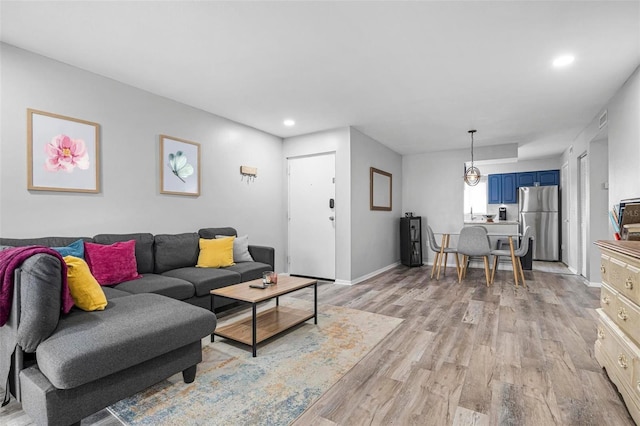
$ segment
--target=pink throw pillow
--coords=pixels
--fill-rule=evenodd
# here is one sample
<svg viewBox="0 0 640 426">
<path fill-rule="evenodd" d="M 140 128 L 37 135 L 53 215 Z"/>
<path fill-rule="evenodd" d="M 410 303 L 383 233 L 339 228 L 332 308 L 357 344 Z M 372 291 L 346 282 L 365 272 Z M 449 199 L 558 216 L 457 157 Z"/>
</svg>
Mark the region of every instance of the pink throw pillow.
<svg viewBox="0 0 640 426">
<path fill-rule="evenodd" d="M 126 281 L 137 279 L 143 277 L 137 273 L 137 264 L 135 254 L 135 240 L 131 240 L 124 242 L 119 242 L 109 245 L 105 245 L 85 242 L 85 258 L 91 272 L 101 286 L 117 284 Z"/>
</svg>

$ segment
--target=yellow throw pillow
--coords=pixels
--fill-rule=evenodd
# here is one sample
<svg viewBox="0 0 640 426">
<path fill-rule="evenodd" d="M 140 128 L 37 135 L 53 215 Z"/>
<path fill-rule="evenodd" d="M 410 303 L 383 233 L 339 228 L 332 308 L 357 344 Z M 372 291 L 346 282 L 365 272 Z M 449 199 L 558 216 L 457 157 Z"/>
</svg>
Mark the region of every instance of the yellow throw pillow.
<svg viewBox="0 0 640 426">
<path fill-rule="evenodd" d="M 71 294 L 76 306 L 85 311 L 89 311 L 104 310 L 107 305 L 107 299 L 102 289 L 97 281 L 91 273 L 87 263 L 82 259 L 71 256 L 67 256 L 63 258 L 67 266 L 67 276 L 68 284 Z"/>
<path fill-rule="evenodd" d="M 234 265 L 233 258 L 233 244 L 235 237 L 227 237 L 229 238 L 209 239 L 200 239 L 199 242 L 200 251 L 196 267 L 211 268 L 215 268 L 226 267 Z"/>
</svg>

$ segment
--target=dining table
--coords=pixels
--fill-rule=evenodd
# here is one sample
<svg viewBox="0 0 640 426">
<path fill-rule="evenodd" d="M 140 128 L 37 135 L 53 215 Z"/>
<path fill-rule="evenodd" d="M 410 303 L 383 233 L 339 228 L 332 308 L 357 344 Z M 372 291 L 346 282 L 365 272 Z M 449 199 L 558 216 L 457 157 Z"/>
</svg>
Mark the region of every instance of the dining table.
<svg viewBox="0 0 640 426">
<path fill-rule="evenodd" d="M 440 252 L 438 257 L 437 278 L 439 279 L 441 265 L 444 261 L 444 269 L 443 276 L 446 271 L 446 254 L 444 250 L 449 247 L 450 239 L 452 235 L 459 235 L 460 231 L 454 232 L 450 232 L 434 232 L 434 234 L 443 236 L 442 237 Z M 521 237 L 521 232 L 497 231 L 493 231 L 491 232 L 487 232 L 487 237 L 498 237 L 502 238 L 506 237 L 508 240 L 510 254 L 513 268 L 515 268 L 516 258 L 513 237 Z M 473 224 L 472 226 L 482 226 L 482 222 L 477 224 Z M 518 279 L 516 275 L 515 280 L 516 287 L 518 284 Z"/>
</svg>

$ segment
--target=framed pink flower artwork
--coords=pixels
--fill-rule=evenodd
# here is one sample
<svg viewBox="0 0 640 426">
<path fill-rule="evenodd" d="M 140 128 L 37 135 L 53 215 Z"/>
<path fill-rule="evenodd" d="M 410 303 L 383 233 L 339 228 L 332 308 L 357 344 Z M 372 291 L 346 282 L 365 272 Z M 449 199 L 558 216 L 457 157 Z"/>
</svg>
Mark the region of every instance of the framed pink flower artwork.
<svg viewBox="0 0 640 426">
<path fill-rule="evenodd" d="M 28 190 L 75 192 L 96 193 L 100 192 L 99 171 L 99 124 L 87 121 L 46 112 L 27 109 L 27 122 L 28 144 L 27 148 L 28 160 L 27 168 L 28 172 Z"/>
</svg>

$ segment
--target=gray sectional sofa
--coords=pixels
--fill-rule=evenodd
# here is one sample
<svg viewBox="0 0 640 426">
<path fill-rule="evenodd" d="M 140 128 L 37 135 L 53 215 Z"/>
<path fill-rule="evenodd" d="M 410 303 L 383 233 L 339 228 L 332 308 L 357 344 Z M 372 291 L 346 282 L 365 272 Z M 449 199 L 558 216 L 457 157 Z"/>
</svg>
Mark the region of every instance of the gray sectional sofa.
<svg viewBox="0 0 640 426">
<path fill-rule="evenodd" d="M 194 381 L 196 366 L 202 359 L 201 339 L 214 331 L 217 319 L 213 311 L 231 302 L 216 297 L 216 306 L 211 305 L 210 290 L 261 277 L 261 273 L 274 268 L 274 249 L 269 247 L 248 246 L 254 262 L 241 262 L 226 268 L 195 268 L 199 252 L 199 238 L 213 238 L 217 235 L 236 235 L 234 228 L 205 228 L 193 233 L 153 235 L 145 233 L 133 234 L 101 234 L 83 240 L 100 244 L 134 240 L 137 266 L 142 278 L 103 288 L 108 304 L 104 311 L 85 312 L 74 307 L 69 314 L 61 314 L 61 265 L 59 259 L 49 254 L 37 254 L 27 259 L 15 273 L 12 309 L 7 324 L 0 328 L 0 370 L 3 380 L 9 375 L 7 387 L 22 404 L 23 409 L 37 424 L 58 425 L 79 424 L 81 419 L 181 371 L 185 382 Z M 47 237 L 34 239 L 14 239 L 0 238 L 0 246 L 41 245 L 51 247 L 67 246 L 79 238 Z"/>
<path fill-rule="evenodd" d="M 61 247 L 66 246 L 81 238 L 86 241 L 101 244 L 110 244 L 121 241 L 136 240 L 135 252 L 138 271 L 142 278 L 125 282 L 106 288 L 109 294 L 119 294 L 122 290 L 125 294 L 156 293 L 208 309 L 214 312 L 233 302 L 221 297 L 215 297 L 215 306 L 211 305 L 211 290 L 260 278 L 265 271 L 274 270 L 275 252 L 272 247 L 249 245 L 249 251 L 255 262 L 239 262 L 230 267 L 216 269 L 195 267 L 198 259 L 200 238 L 214 238 L 218 235 L 237 236 L 236 229 L 229 227 L 204 228 L 192 233 L 170 234 L 159 234 L 155 235 L 148 233 L 120 234 L 100 234 L 93 237 L 50 237 L 26 239 L 0 238 L 0 245 L 9 246 L 42 245 L 50 247 Z"/>
</svg>

